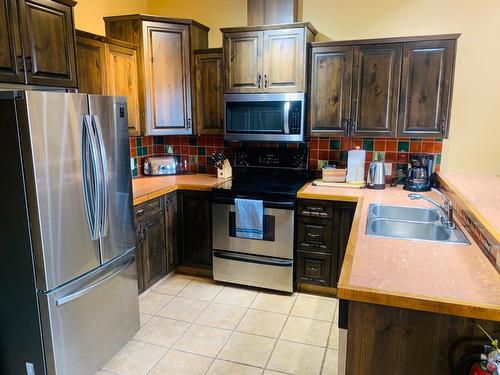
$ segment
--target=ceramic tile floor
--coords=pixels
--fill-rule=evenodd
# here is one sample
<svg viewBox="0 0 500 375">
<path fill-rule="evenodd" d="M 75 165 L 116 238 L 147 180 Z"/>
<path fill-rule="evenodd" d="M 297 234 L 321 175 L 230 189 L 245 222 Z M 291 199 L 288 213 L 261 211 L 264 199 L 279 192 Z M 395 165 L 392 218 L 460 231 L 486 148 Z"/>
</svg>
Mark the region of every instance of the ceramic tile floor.
<svg viewBox="0 0 500 375">
<path fill-rule="evenodd" d="M 226 284 L 217 283 L 207 279 L 175 274 L 165 278 L 140 296 L 141 328 L 129 343 L 95 375 L 187 375 L 208 374 L 212 375 L 295 374 L 313 375 L 318 374 L 337 375 L 338 333 L 337 323 L 338 303 L 337 299 L 298 293 L 291 295 L 267 292 Z"/>
</svg>

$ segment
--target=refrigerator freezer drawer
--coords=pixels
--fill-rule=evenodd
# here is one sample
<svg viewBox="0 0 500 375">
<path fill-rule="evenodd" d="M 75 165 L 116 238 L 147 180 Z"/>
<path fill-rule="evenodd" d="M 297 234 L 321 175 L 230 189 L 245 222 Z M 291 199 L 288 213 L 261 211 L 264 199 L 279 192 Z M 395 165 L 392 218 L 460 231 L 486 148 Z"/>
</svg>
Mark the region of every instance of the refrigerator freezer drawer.
<svg viewBox="0 0 500 375">
<path fill-rule="evenodd" d="M 93 375 L 116 353 L 120 350 L 139 329 L 139 320 L 136 267 L 133 257 L 121 258 L 107 267 L 105 267 L 102 274 L 82 286 L 70 285 L 52 293 L 40 295 L 40 304 L 42 312 L 42 327 L 45 345 L 47 369 L 49 375 Z"/>
<path fill-rule="evenodd" d="M 233 283 L 289 292 L 293 292 L 293 259 L 281 259 L 221 251 L 213 251 L 213 276 L 215 280 Z"/>
</svg>

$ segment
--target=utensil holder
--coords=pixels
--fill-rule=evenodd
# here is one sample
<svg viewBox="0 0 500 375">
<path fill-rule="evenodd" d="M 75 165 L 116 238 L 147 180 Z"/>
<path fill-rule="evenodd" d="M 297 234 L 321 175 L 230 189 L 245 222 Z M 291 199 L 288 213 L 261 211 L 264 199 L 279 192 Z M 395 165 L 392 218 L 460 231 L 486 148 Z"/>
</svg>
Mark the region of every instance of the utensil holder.
<svg viewBox="0 0 500 375">
<path fill-rule="evenodd" d="M 227 179 L 232 177 L 232 168 L 230 163 L 226 158 L 223 163 L 223 164 L 222 168 L 217 168 L 217 177 L 221 179 Z"/>
</svg>

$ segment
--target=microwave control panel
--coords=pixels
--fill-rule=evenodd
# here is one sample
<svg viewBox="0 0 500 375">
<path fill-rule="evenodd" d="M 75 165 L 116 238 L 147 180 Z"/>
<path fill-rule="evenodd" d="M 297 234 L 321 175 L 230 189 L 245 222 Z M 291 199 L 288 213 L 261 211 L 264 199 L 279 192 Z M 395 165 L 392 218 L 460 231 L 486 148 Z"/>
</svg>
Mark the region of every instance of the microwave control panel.
<svg viewBox="0 0 500 375">
<path fill-rule="evenodd" d="M 290 134 L 301 134 L 302 123 L 301 118 L 301 102 L 292 102 L 290 107 L 289 116 L 289 130 Z"/>
</svg>

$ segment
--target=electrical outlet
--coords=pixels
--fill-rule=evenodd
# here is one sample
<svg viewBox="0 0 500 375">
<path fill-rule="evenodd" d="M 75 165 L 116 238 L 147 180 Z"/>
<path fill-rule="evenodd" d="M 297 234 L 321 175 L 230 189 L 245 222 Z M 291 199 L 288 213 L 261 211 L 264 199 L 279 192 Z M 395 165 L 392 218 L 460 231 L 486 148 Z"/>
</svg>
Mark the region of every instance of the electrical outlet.
<svg viewBox="0 0 500 375">
<path fill-rule="evenodd" d="M 387 176 L 391 176 L 392 174 L 392 163 L 386 163 L 388 162 L 384 163 L 385 169 L 385 175 Z"/>
</svg>

